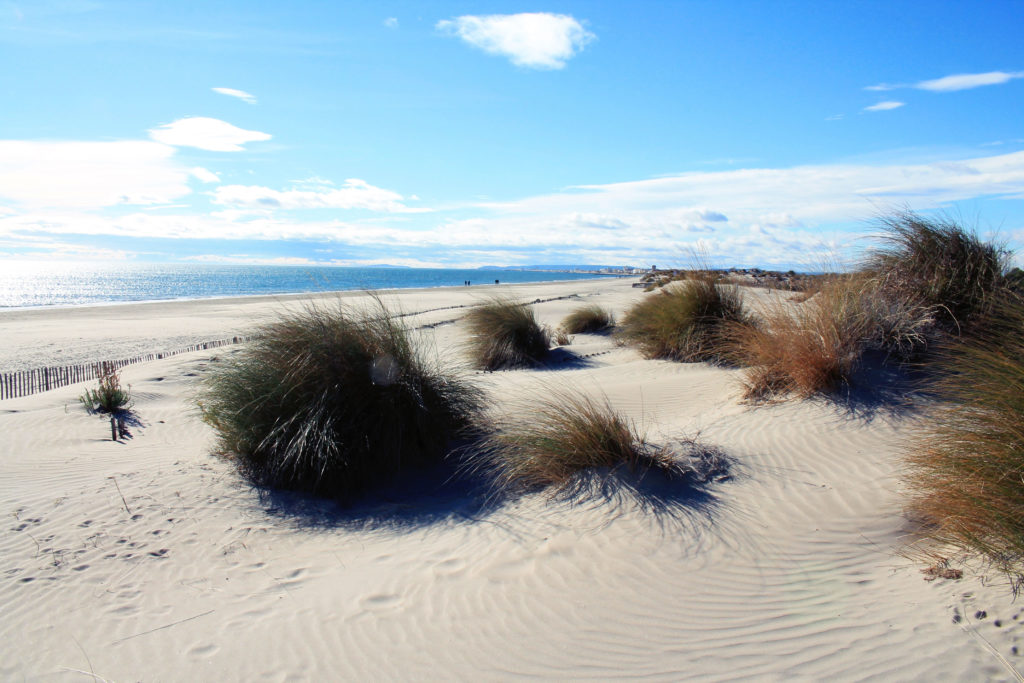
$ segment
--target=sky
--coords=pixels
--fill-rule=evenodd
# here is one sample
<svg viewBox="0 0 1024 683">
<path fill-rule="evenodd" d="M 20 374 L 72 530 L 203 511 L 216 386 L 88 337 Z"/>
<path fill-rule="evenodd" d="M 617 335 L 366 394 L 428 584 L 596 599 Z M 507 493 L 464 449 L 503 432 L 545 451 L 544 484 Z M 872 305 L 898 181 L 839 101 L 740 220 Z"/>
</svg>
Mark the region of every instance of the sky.
<svg viewBox="0 0 1024 683">
<path fill-rule="evenodd" d="M 850 262 L 873 244 L 878 216 L 904 210 L 951 215 L 986 238 L 1024 250 L 1024 1 L 818 2 L 693 1 L 657 2 L 349 2 L 0 0 L 0 268 L 4 260 L 48 260 L 460 267 L 534 264 L 685 265 L 696 256 L 717 267 L 813 268 L 824 260 Z"/>
</svg>

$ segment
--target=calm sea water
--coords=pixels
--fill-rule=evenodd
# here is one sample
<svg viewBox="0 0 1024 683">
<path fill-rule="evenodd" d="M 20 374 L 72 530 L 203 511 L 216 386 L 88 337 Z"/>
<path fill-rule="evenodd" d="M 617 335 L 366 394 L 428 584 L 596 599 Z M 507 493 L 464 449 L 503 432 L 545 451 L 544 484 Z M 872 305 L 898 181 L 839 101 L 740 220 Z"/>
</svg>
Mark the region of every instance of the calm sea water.
<svg viewBox="0 0 1024 683">
<path fill-rule="evenodd" d="M 378 268 L 283 266 L 120 264 L 101 265 L 13 262 L 0 262 L 0 308 L 87 305 L 128 302 L 350 290 L 460 286 L 467 280 L 473 284 L 514 283 L 569 280 L 598 277 L 591 274 L 532 271 Z"/>
</svg>

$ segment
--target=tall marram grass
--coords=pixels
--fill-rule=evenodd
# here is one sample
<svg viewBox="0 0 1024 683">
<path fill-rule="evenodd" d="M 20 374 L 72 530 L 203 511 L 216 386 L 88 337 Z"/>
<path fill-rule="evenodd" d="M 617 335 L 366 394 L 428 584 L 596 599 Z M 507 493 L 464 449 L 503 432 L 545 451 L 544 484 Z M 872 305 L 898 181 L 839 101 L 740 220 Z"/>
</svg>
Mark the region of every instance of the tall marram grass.
<svg viewBox="0 0 1024 683">
<path fill-rule="evenodd" d="M 925 522 L 925 538 L 915 548 L 933 560 L 948 557 L 950 547 L 983 555 L 1000 569 L 1020 579 L 1024 572 L 1024 300 L 1011 294 L 995 304 L 982 336 L 948 346 L 940 357 L 941 375 L 934 388 L 941 400 L 924 427 L 916 433 L 907 450 L 908 478 L 911 500 L 908 510 Z"/>
<path fill-rule="evenodd" d="M 713 273 L 699 273 L 690 278 L 650 295 L 629 309 L 624 315 L 617 337 L 623 342 L 637 347 L 646 358 L 662 358 L 688 362 L 720 359 L 722 355 L 722 334 L 727 324 L 747 319 L 740 291 L 734 285 L 718 285 Z"/>
<path fill-rule="evenodd" d="M 798 304 L 775 295 L 767 304 L 761 318 L 731 324 L 727 331 L 728 356 L 744 369 L 745 398 L 760 400 L 792 394 L 802 398 L 829 392 L 850 381 L 866 350 L 874 349 L 898 355 L 921 345 L 933 322 L 932 309 L 904 301 L 890 299 L 880 294 L 876 280 L 863 273 L 833 276 L 807 301 Z"/>
<path fill-rule="evenodd" d="M 220 451 L 235 458 L 242 472 L 259 484 L 309 491 L 337 498 L 355 497 L 408 466 L 442 459 L 450 442 L 469 426 L 482 404 L 477 389 L 426 360 L 403 324 L 379 302 L 374 310 L 358 313 L 339 305 L 335 308 L 309 307 L 265 326 L 236 358 L 213 370 L 203 387 L 199 402 L 203 417 L 217 431 Z"/>
<path fill-rule="evenodd" d="M 983 241 L 973 232 L 948 216 L 926 217 L 907 210 L 879 218 L 879 225 L 883 230 L 880 247 L 871 253 L 863 266 L 879 280 L 879 291 L 883 296 L 935 309 L 935 317 L 940 329 L 958 333 L 963 325 L 975 317 L 984 315 L 1002 287 L 1009 253 L 998 245 Z"/>
<path fill-rule="evenodd" d="M 867 325 L 858 293 L 841 279 L 825 286 L 812 299 L 800 304 L 793 304 L 776 295 L 766 306 L 761 320 L 750 320 L 731 324 L 728 330 L 730 357 L 744 368 L 745 398 L 762 399 L 789 394 L 804 398 L 833 389 L 850 378 L 861 356 Z"/>
<path fill-rule="evenodd" d="M 596 304 L 589 304 L 577 308 L 564 318 L 559 327 L 569 334 L 574 334 L 600 332 L 610 329 L 615 325 L 614 315 L 609 311 Z"/>
<path fill-rule="evenodd" d="M 473 308 L 465 317 L 470 333 L 468 346 L 472 362 L 480 369 L 493 370 L 535 365 L 547 354 L 551 346 L 551 338 L 549 332 L 537 322 L 533 310 L 529 306 L 508 298 L 494 298 Z"/>
<path fill-rule="evenodd" d="M 633 424 L 614 411 L 606 401 L 600 402 L 583 395 L 556 392 L 550 398 L 533 403 L 528 414 L 518 419 L 506 420 L 491 430 L 486 440 L 475 452 L 470 462 L 472 468 L 486 474 L 499 490 L 530 490 L 553 486 L 561 489 L 568 486 L 576 473 L 592 468 L 628 468 L 631 472 L 644 471 L 652 468 L 668 472 L 674 471 L 675 465 L 670 454 L 666 449 L 653 446 L 639 436 Z"/>
</svg>

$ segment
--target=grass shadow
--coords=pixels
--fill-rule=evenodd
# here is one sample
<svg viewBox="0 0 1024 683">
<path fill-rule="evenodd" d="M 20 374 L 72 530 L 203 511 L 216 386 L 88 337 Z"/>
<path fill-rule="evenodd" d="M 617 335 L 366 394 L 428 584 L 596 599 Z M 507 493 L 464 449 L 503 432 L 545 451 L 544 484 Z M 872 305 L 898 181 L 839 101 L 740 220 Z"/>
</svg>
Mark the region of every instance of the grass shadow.
<svg viewBox="0 0 1024 683">
<path fill-rule="evenodd" d="M 501 505 L 487 494 L 487 483 L 480 477 L 468 477 L 459 471 L 458 463 L 454 459 L 435 464 L 412 468 L 401 474 L 389 483 L 366 493 L 353 501 L 345 502 L 301 492 L 265 487 L 257 488 L 260 503 L 268 515 L 284 520 L 298 529 L 364 531 L 410 531 L 441 524 L 470 523 L 485 516 Z"/>
<path fill-rule="evenodd" d="M 827 396 L 828 400 L 849 416 L 869 422 L 879 416 L 894 417 L 909 417 L 922 413 L 922 404 L 930 397 L 926 389 L 929 375 L 926 369 L 906 364 L 897 364 L 887 361 L 885 354 L 876 351 L 866 352 L 859 367 L 852 375 L 848 384 L 844 384 Z"/>
</svg>

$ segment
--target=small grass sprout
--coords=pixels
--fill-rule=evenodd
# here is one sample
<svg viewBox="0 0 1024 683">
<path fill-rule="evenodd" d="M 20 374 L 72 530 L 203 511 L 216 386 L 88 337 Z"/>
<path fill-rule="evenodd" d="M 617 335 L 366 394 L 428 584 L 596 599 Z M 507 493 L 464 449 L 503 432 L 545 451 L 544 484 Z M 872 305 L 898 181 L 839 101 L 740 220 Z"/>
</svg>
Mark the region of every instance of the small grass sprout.
<svg viewBox="0 0 1024 683">
<path fill-rule="evenodd" d="M 94 389 L 88 389 L 78 398 L 88 412 L 116 414 L 130 410 L 133 404 L 130 392 L 130 386 L 126 389 L 121 386 L 119 369 L 111 362 L 98 363 L 98 386 Z"/>
</svg>

